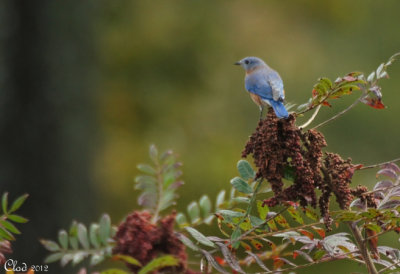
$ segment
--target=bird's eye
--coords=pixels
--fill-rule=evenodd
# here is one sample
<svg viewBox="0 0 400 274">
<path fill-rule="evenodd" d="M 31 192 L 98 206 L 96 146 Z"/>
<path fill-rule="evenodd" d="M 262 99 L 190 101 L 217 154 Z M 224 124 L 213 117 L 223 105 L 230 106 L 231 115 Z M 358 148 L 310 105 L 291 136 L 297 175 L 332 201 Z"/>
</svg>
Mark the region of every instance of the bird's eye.
<svg viewBox="0 0 400 274">
<path fill-rule="evenodd" d="M 245 64 L 249 64 L 249 60 L 245 60 L 244 64 L 245 62 Z"/>
</svg>

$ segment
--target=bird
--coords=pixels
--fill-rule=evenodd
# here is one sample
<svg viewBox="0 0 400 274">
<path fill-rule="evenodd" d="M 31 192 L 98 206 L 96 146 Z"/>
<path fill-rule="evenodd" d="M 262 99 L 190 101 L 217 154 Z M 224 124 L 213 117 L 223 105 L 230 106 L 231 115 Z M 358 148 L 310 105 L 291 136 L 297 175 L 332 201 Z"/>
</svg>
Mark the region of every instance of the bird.
<svg viewBox="0 0 400 274">
<path fill-rule="evenodd" d="M 242 66 L 246 70 L 245 81 L 245 88 L 249 93 L 252 100 L 259 106 L 260 112 L 260 121 L 262 117 L 264 106 L 268 105 L 272 107 L 277 117 L 281 119 L 283 118 L 287 119 L 289 115 L 283 103 L 285 96 L 283 82 L 279 74 L 271 68 L 261 59 L 257 57 L 246 57 L 241 60 L 233 64 Z"/>
</svg>

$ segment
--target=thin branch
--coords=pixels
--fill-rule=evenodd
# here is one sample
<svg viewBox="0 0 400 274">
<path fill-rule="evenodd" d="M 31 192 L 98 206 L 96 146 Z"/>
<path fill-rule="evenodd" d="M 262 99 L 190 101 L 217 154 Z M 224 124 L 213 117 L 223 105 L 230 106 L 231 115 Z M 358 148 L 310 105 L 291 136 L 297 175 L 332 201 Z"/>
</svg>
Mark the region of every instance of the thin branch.
<svg viewBox="0 0 400 274">
<path fill-rule="evenodd" d="M 354 237 L 356 241 L 360 252 L 367 267 L 368 271 L 368 273 L 373 274 L 378 274 L 378 272 L 373 262 L 369 252 L 367 248 L 366 242 L 365 242 L 359 229 L 356 222 L 348 222 L 349 227 L 353 233 Z"/>
<path fill-rule="evenodd" d="M 392 267 L 396 266 L 400 264 L 400 261 L 399 261 L 395 263 L 393 263 L 393 264 L 386 267 L 380 270 L 379 269 L 379 273 L 381 273 L 391 268 Z"/>
<path fill-rule="evenodd" d="M 306 127 L 314 120 L 320 109 L 322 105 L 323 104 L 320 104 L 315 111 L 308 121 L 299 127 L 300 128 L 302 129 Z"/>
<path fill-rule="evenodd" d="M 332 121 L 338 118 L 353 108 L 359 103 L 361 102 L 361 99 L 365 96 L 364 92 L 359 98 L 348 107 L 335 115 L 327 120 L 319 124 L 312 129 L 315 129 L 324 125 L 331 121 Z"/>
<path fill-rule="evenodd" d="M 366 242 L 371 239 L 378 237 L 394 230 L 397 227 L 395 227 L 382 231 L 381 232 L 376 234 L 372 236 L 370 236 L 364 239 L 365 243 Z"/>
<path fill-rule="evenodd" d="M 368 169 L 373 168 L 379 167 L 386 164 L 393 163 L 400 161 L 400 158 L 397 158 L 395 159 L 381 163 L 371 165 L 367 166 L 364 166 L 359 169 L 360 170 Z"/>
</svg>

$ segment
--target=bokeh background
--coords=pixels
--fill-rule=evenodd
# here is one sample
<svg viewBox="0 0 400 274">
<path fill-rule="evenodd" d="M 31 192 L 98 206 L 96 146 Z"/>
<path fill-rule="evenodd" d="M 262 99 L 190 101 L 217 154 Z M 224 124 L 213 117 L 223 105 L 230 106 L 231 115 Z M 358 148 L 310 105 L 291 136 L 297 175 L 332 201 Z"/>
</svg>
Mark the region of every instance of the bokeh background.
<svg viewBox="0 0 400 274">
<path fill-rule="evenodd" d="M 14 246 L 13 258 L 29 264 L 41 264 L 46 252 L 38 243 L 39 238 L 56 238 L 57 230 L 67 227 L 74 219 L 87 223 L 97 221 L 103 211 L 110 213 L 115 224 L 137 206 L 133 182 L 138 163 L 147 161 L 148 146 L 154 142 L 162 151 L 171 148 L 180 155 L 186 184 L 181 188 L 178 209 L 183 210 L 188 203 L 205 193 L 214 199 L 219 189 L 229 189 L 229 179 L 237 175 L 235 167 L 245 143 L 258 121 L 258 109 L 244 92 L 244 72 L 232 63 L 246 56 L 259 56 L 279 72 L 284 80 L 287 100 L 298 105 L 306 102 L 318 77 L 325 76 L 333 78 L 355 70 L 369 73 L 394 53 L 400 51 L 400 2 L 396 0 L 376 1 L 371 0 L 221 1 L 56 1 L 44 0 L 38 1 L 2 0 L 0 6 L 0 191 L 10 191 L 11 198 L 27 192 L 30 196 L 20 213 L 31 220 L 28 224 L 19 226 L 22 232 Z M 340 153 L 344 157 L 352 157 L 355 163 L 372 164 L 400 157 L 400 62 L 389 69 L 391 79 L 382 81 L 384 110 L 376 110 L 362 104 L 338 120 L 321 128 L 329 144 L 327 150 Z M 334 262 L 303 270 L 298 273 L 314 273 L 365 272 L 364 268 L 348 262 Z M 325 120 L 354 101 L 358 94 L 335 101 L 331 109 L 324 108 L 318 116 L 316 122 Z M 353 184 L 365 184 L 370 186 L 376 182 L 373 170 L 356 173 Z M 50 266 L 51 273 L 75 273 L 71 268 L 61 269 L 55 264 Z M 391 236 L 383 239 L 381 244 L 399 242 Z"/>
</svg>

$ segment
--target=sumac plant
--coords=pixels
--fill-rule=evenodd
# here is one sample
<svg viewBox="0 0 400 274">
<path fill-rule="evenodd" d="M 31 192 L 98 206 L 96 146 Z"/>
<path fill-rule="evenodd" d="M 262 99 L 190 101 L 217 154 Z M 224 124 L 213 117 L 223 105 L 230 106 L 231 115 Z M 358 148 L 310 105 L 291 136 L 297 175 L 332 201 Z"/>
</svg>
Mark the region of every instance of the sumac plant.
<svg viewBox="0 0 400 274">
<path fill-rule="evenodd" d="M 187 206 L 183 213 L 169 209 L 176 205 L 177 189 L 184 184 L 180 179 L 181 166 L 172 150 L 161 154 L 153 144 L 150 149 L 151 164 L 137 165 L 142 174 L 136 177 L 135 187 L 140 193 L 138 201 L 142 209 L 134 210 L 116 227 L 112 226 L 108 216 L 104 214 L 99 223 L 88 226 L 74 222 L 69 230 L 61 230 L 56 241 L 42 240 L 43 245 L 51 252 L 45 261 L 77 264 L 88 257 L 92 266 L 109 258 L 124 262 L 131 273 L 210 273 L 216 271 L 222 273 L 294 273 L 298 269 L 330 261 L 345 260 L 355 262 L 370 273 L 386 273 L 393 272 L 400 268 L 400 250 L 394 246 L 383 246 L 379 244 L 379 237 L 390 232 L 397 240 L 400 229 L 400 168 L 396 163 L 399 159 L 368 166 L 353 163 L 351 159 L 344 159 L 337 153 L 326 151 L 327 142 L 324 136 L 317 128 L 335 120 L 360 103 L 379 109 L 385 108 L 379 83 L 384 78 L 388 78 L 387 70 L 400 54 L 397 53 L 367 76 L 360 72 L 352 72 L 333 81 L 327 78 L 320 78 L 313 88 L 308 102 L 302 105 L 286 119 L 278 119 L 272 110 L 258 124 L 248 141 L 237 164 L 238 175 L 230 181 L 231 191 L 221 190 L 217 195 L 203 194 Z M 333 101 L 352 93 L 358 93 L 359 98 L 348 107 L 327 120 L 307 130 L 322 107 L 332 107 Z M 352 185 L 353 173 L 377 167 L 377 182 L 372 190 L 362 185 Z M 218 227 L 219 232 L 214 235 L 207 235 L 204 231 L 205 225 Z M 296 121 L 309 111 L 314 111 L 307 122 L 299 126 Z M 125 269 L 107 269 L 100 273 L 129 273 Z M 189 252 L 192 264 L 188 264 Z M 87 269 L 82 269 L 80 273 L 86 273 Z"/>
</svg>

